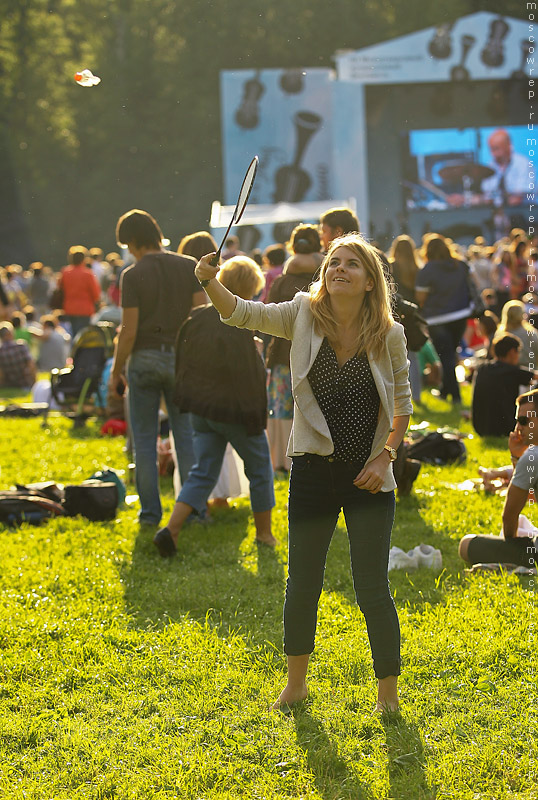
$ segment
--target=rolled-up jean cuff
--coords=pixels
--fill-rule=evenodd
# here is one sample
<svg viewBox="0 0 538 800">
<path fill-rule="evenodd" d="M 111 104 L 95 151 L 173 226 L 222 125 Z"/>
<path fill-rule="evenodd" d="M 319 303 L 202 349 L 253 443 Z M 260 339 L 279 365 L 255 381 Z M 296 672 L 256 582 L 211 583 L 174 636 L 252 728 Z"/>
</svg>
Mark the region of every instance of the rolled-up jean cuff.
<svg viewBox="0 0 538 800">
<path fill-rule="evenodd" d="M 373 662 L 375 676 L 378 680 L 386 678 L 390 676 L 398 676 L 401 672 L 401 664 L 400 660 L 385 659 L 381 660 L 378 659 Z"/>
<path fill-rule="evenodd" d="M 296 656 L 311 655 L 314 651 L 314 646 L 310 647 L 296 648 L 287 646 L 285 640 L 284 642 L 283 651 L 286 656 Z"/>
</svg>

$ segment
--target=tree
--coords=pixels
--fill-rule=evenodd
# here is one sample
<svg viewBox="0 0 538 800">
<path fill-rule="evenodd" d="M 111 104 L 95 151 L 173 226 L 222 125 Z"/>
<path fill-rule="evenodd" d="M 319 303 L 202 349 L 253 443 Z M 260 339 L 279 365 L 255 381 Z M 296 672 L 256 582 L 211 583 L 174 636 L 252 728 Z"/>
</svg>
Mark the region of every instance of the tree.
<svg viewBox="0 0 538 800">
<path fill-rule="evenodd" d="M 518 0 L 441 0 L 434 4 L 421 0 L 334 0 L 329 4 L 320 0 L 230 0 L 225 4 L 210 0 L 84 0 L 0 0 L 0 195 L 0 260 L 28 261 L 35 257 L 61 265 L 68 244 L 78 243 L 114 248 L 113 230 L 117 217 L 130 208 L 143 207 L 155 215 L 174 247 L 182 234 L 207 226 L 211 200 L 221 196 L 221 167 L 219 74 L 222 69 L 330 66 L 336 50 L 356 49 L 481 10 L 523 16 L 527 13 Z M 86 90 L 75 85 L 73 73 L 86 66 L 102 77 L 101 85 Z"/>
</svg>

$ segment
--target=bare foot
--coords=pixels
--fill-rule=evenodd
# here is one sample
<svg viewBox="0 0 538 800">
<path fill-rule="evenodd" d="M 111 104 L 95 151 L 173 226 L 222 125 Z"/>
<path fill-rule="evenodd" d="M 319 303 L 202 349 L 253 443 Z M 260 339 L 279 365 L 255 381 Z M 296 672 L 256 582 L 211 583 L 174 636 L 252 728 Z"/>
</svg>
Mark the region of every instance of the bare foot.
<svg viewBox="0 0 538 800">
<path fill-rule="evenodd" d="M 269 708 L 270 711 L 282 711 L 284 712 L 290 709 L 307 698 L 308 694 L 306 683 L 299 689 L 292 689 L 288 686 L 283 690 L 276 702 L 272 704 Z"/>
<path fill-rule="evenodd" d="M 399 710 L 399 703 L 398 699 L 389 701 L 390 700 L 386 700 L 380 701 L 379 698 L 376 704 L 375 711 L 381 713 L 391 712 L 395 712 Z"/>
<path fill-rule="evenodd" d="M 277 542 L 276 538 L 271 534 L 264 534 L 260 536 L 256 536 L 255 540 L 256 544 L 263 545 L 274 548 L 276 546 Z"/>
<path fill-rule="evenodd" d="M 397 684 L 398 680 L 397 676 L 388 676 L 378 680 L 378 688 L 376 710 L 381 713 L 398 711 L 399 707 L 399 702 Z"/>
</svg>

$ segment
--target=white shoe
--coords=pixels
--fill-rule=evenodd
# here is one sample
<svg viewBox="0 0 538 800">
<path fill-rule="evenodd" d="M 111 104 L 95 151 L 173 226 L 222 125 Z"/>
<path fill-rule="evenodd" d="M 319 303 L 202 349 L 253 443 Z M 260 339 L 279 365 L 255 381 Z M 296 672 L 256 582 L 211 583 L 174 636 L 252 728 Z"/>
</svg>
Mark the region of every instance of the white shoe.
<svg viewBox="0 0 538 800">
<path fill-rule="evenodd" d="M 413 570 L 418 568 L 419 562 L 417 554 L 413 551 L 405 552 L 401 549 L 397 547 L 392 547 L 389 553 L 388 571 L 394 569 Z"/>
<path fill-rule="evenodd" d="M 417 546 L 410 552 L 415 554 L 419 566 L 433 569 L 439 571 L 442 567 L 442 555 L 440 550 L 434 548 L 433 546 L 425 544 L 421 544 Z"/>
</svg>

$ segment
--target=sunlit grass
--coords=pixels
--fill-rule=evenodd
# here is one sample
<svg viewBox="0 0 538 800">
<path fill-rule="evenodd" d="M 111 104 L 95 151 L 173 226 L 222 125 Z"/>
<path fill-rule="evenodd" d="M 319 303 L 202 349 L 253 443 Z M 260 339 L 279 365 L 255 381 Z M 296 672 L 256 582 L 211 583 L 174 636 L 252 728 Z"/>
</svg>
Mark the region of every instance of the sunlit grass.
<svg viewBox="0 0 538 800">
<path fill-rule="evenodd" d="M 310 675 L 310 701 L 290 718 L 269 714 L 266 708 L 282 686 L 285 673 L 281 648 L 286 552 L 286 482 L 278 481 L 274 531 L 279 542 L 276 553 L 256 549 L 247 500 L 237 500 L 233 511 L 220 511 L 211 526 L 189 526 L 181 536 L 178 559 L 162 561 L 151 544 L 152 531 L 138 528 L 135 508 L 120 509 L 116 521 L 100 525 L 77 518 L 56 520 L 40 527 L 0 528 L 0 796 L 11 800 L 101 798 L 284 798 L 440 800 L 498 800 L 536 797 L 536 643 L 529 623 L 536 619 L 536 596 L 531 581 L 505 575 L 467 576 L 457 553 L 457 541 L 466 531 L 498 531 L 503 500 L 448 488 L 475 474 L 479 463 L 499 465 L 507 460 L 503 441 L 468 440 L 468 464 L 455 467 L 424 467 L 410 497 L 399 501 L 392 543 L 407 549 L 423 541 L 442 549 L 444 570 L 438 575 L 426 570 L 390 573 L 401 622 L 403 647 L 402 716 L 386 721 L 374 714 L 375 685 L 364 622 L 354 602 L 346 538 L 340 526 L 330 549 L 320 609 L 317 644 Z M 104 466 L 126 469 L 121 440 L 100 438 L 92 421 L 80 432 L 65 418 L 53 417 L 47 430 L 35 420 L 0 420 L 0 486 L 54 478 L 62 483 L 78 482 Z M 442 401 L 430 399 L 417 418 L 470 430 Z M 162 487 L 167 512 L 173 504 L 171 482 Z"/>
</svg>

